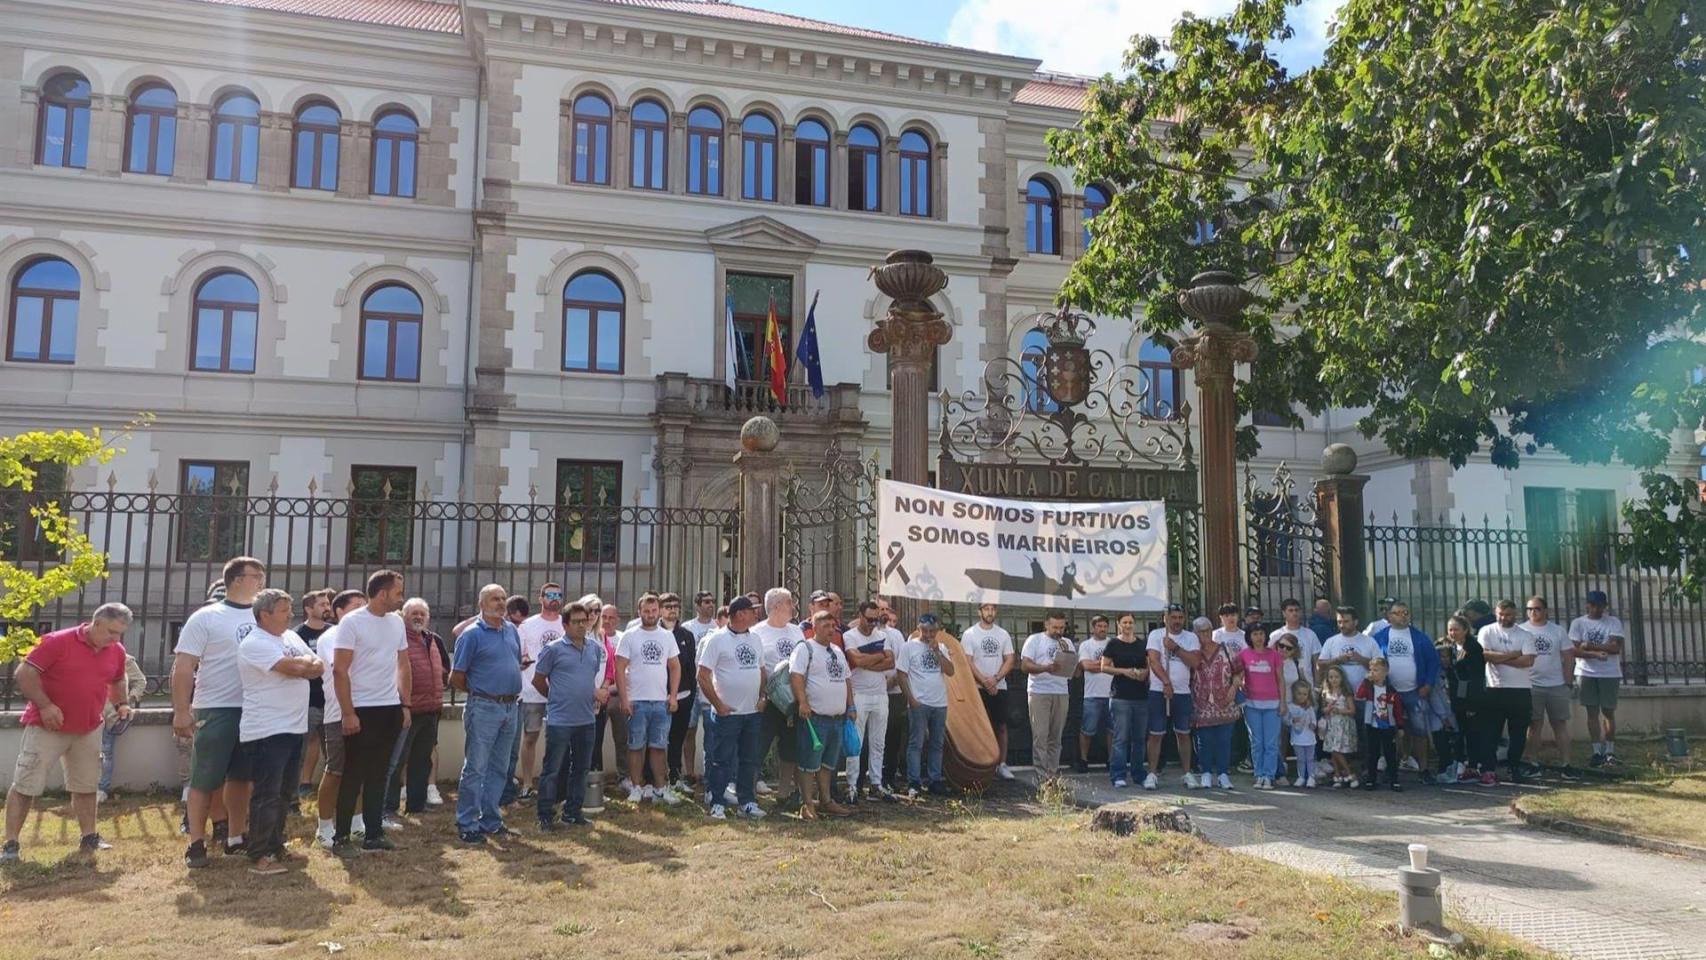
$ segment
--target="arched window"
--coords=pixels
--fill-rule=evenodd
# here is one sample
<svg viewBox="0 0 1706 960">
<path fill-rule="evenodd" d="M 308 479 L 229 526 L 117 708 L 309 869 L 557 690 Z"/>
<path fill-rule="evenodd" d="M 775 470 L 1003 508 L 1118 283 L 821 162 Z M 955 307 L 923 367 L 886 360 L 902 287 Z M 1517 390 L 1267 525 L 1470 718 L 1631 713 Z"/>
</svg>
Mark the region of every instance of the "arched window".
<svg viewBox="0 0 1706 960">
<path fill-rule="evenodd" d="M 881 210 L 881 138 L 870 125 L 859 124 L 850 129 L 848 139 L 848 208 L 855 211 L 876 212 Z"/>
<path fill-rule="evenodd" d="M 326 102 L 316 102 L 301 107 L 296 114 L 293 135 L 292 187 L 326 190 L 335 190 L 338 182 L 339 134 L 340 115 L 335 107 Z"/>
<path fill-rule="evenodd" d="M 1218 218 L 1198 220 L 1190 229 L 1187 238 L 1187 244 L 1194 246 L 1200 246 L 1212 242 L 1218 234 L 1220 229 Z"/>
<path fill-rule="evenodd" d="M 56 74 L 43 85 L 39 104 L 36 161 L 44 166 L 83 168 L 87 165 L 91 92 L 89 83 L 80 75 L 68 72 Z"/>
<path fill-rule="evenodd" d="M 390 283 L 375 287 L 364 296 L 361 307 L 360 379 L 409 382 L 419 382 L 422 326 L 422 301 L 415 291 L 402 284 Z"/>
<path fill-rule="evenodd" d="M 1042 254 L 1058 254 L 1058 199 L 1053 186 L 1039 176 L 1029 181 L 1026 194 L 1026 252 Z"/>
<path fill-rule="evenodd" d="M 721 161 L 723 154 L 723 118 L 714 108 L 702 106 L 690 111 L 687 123 L 688 140 L 687 147 L 687 193 L 699 195 L 720 196 L 723 192 Z"/>
<path fill-rule="evenodd" d="M 14 277 L 11 285 L 10 330 L 7 353 L 7 360 L 69 364 L 74 362 L 80 283 L 78 271 L 64 259 L 44 257 L 26 262 Z"/>
<path fill-rule="evenodd" d="M 236 271 L 219 271 L 202 280 L 195 291 L 190 363 L 191 370 L 239 373 L 254 373 L 255 365 L 259 298 L 257 286 L 250 278 Z"/>
<path fill-rule="evenodd" d="M 769 201 L 776 201 L 777 129 L 775 122 L 762 113 L 751 113 L 742 122 L 743 178 L 743 195 L 745 199 Z"/>
<path fill-rule="evenodd" d="M 828 206 L 830 202 L 829 133 L 825 126 L 817 120 L 808 119 L 800 122 L 796 128 L 795 186 L 796 190 L 795 204 L 802 205 Z"/>
<path fill-rule="evenodd" d="M 1106 189 L 1098 185 L 1090 185 L 1085 188 L 1083 218 L 1084 223 L 1083 244 L 1086 249 L 1090 246 L 1091 241 L 1090 222 L 1105 210 L 1109 202 L 1109 194 Z"/>
<path fill-rule="evenodd" d="M 381 112 L 374 120 L 370 178 L 371 195 L 411 198 L 416 195 L 416 179 L 418 136 L 418 124 L 412 115 L 400 109 Z"/>
<path fill-rule="evenodd" d="M 1026 393 L 1025 398 L 1027 410 L 1039 413 L 1050 413 L 1058 410 L 1058 405 L 1047 392 L 1041 382 L 1046 352 L 1049 346 L 1049 340 L 1045 331 L 1033 329 L 1025 334 L 1020 345 L 1020 365 Z"/>
<path fill-rule="evenodd" d="M 1141 345 L 1139 351 L 1139 366 L 1145 382 L 1145 394 L 1139 408 L 1144 416 L 1156 419 L 1172 419 L 1177 416 L 1181 400 L 1181 373 L 1172 360 L 1171 348 L 1149 337 Z"/>
<path fill-rule="evenodd" d="M 931 146 L 927 136 L 917 131 L 908 131 L 901 136 L 899 144 L 899 164 L 900 210 L 902 214 L 923 217 L 931 216 Z"/>
<path fill-rule="evenodd" d="M 259 146 L 259 103 L 253 96 L 242 92 L 229 94 L 216 104 L 213 120 L 212 147 L 209 156 L 209 178 L 213 180 L 252 183 L 256 181 Z"/>
<path fill-rule="evenodd" d="M 621 286 L 607 273 L 597 270 L 588 270 L 575 274 L 564 287 L 564 303 L 563 370 L 620 374 L 623 370 L 623 342 L 625 314 L 625 298 Z"/>
<path fill-rule="evenodd" d="M 171 175 L 174 170 L 177 98 L 173 89 L 161 83 L 150 83 L 138 87 L 133 93 L 129 102 L 125 171 L 133 173 Z"/>
<path fill-rule="evenodd" d="M 634 187 L 661 191 L 667 189 L 668 151 L 668 113 L 656 100 L 643 100 L 636 104 L 631 112 L 632 141 L 631 182 Z"/>
<path fill-rule="evenodd" d="M 598 94 L 582 94 L 574 102 L 572 112 L 571 154 L 572 159 L 571 178 L 572 182 L 606 185 L 610 184 L 610 144 L 612 111 L 609 102 Z"/>
</svg>

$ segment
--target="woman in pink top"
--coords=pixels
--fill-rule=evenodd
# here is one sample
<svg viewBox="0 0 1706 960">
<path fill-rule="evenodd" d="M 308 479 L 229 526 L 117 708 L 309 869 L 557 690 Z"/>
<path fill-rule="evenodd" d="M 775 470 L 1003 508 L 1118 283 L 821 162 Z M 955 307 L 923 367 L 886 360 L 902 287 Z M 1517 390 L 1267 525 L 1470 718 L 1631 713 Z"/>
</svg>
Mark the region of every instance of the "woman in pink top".
<svg viewBox="0 0 1706 960">
<path fill-rule="evenodd" d="M 1250 735 L 1252 763 L 1256 789 L 1271 789 L 1279 775 L 1280 724 L 1279 715 L 1283 702 L 1284 655 L 1268 646 L 1268 632 L 1265 626 L 1257 625 L 1247 629 L 1246 637 L 1249 647 L 1239 652 L 1238 657 L 1243 669 L 1238 679 L 1246 697 L 1244 716 Z"/>
</svg>

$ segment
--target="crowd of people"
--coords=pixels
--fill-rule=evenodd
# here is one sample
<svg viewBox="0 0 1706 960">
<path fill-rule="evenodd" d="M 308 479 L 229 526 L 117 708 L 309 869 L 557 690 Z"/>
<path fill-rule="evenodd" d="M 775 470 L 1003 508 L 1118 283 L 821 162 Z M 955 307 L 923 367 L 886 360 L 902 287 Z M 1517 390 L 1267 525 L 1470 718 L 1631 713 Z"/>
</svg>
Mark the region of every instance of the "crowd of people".
<svg viewBox="0 0 1706 960">
<path fill-rule="evenodd" d="M 850 815 L 858 804 L 951 793 L 944 771 L 949 685 L 963 668 L 977 688 L 1003 760 L 1008 756 L 1009 680 L 1022 674 L 1037 778 L 1057 777 L 1078 676 L 1077 771 L 1102 751 L 1113 786 L 1157 789 L 1164 762 L 1177 758 L 1186 789 L 1234 789 L 1232 773 L 1246 770 L 1259 791 L 1282 785 L 1401 790 L 1405 770 L 1424 783 L 1497 784 L 1498 746 L 1514 783 L 1533 775 L 1524 747 L 1549 728 L 1563 774 L 1569 777 L 1569 721 L 1577 685 L 1594 736 L 1593 765 L 1615 764 L 1615 714 L 1624 631 L 1597 590 L 1568 630 L 1550 621 L 1545 598 L 1529 597 L 1520 620 L 1515 602 L 1465 604 L 1436 644 L 1391 597 L 1365 630 L 1354 608 L 1284 602 L 1281 625 L 1268 625 L 1258 608 L 1219 607 L 1219 626 L 1174 604 L 1141 641 L 1133 614 L 1094 617 L 1082 642 L 1068 636 L 1063 612 L 1047 612 L 1040 631 L 1015 644 L 993 604 L 981 604 L 956 657 L 933 613 L 901 627 L 885 599 L 860 600 L 850 615 L 835 592 L 814 592 L 803 614 L 783 587 L 728 600 L 700 591 L 687 615 L 677 593 L 644 594 L 625 625 L 618 607 L 592 594 L 571 601 L 557 582 L 539 586 L 536 605 L 496 583 L 478 591 L 476 613 L 452 629 L 449 643 L 430 630 L 431 610 L 392 569 L 372 573 L 361 589 L 317 590 L 298 598 L 268 587 L 262 561 L 235 557 L 178 635 L 171 681 L 173 731 L 181 743 L 186 867 L 207 867 L 211 850 L 246 857 L 257 875 L 286 871 L 285 818 L 311 806 L 317 843 L 342 858 L 394 850 L 402 816 L 440 805 L 436 744 L 447 688 L 461 692 L 464 749 L 454 811 L 458 840 L 474 846 L 511 833 L 505 817 L 531 805 L 542 833 L 587 825 L 589 784 L 602 770 L 607 729 L 620 792 L 630 804 L 699 802 L 711 819 L 758 819 L 782 809 L 806 819 Z M 141 672 L 121 644 L 133 615 L 122 603 L 101 605 L 88 623 L 45 635 L 15 674 L 27 704 L 0 862 L 16 862 L 24 820 L 54 764 L 61 764 L 86 851 L 106 849 L 95 818 L 111 782 L 114 753 L 141 695 Z M 1003 761 L 994 776 L 1015 778 Z"/>
</svg>

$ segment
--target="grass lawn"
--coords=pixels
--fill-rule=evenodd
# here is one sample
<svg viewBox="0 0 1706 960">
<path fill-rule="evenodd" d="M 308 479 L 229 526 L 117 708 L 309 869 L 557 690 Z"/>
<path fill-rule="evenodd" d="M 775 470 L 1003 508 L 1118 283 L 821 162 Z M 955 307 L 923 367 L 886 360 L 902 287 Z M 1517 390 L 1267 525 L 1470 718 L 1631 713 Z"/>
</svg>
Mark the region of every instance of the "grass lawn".
<svg viewBox="0 0 1706 960">
<path fill-rule="evenodd" d="M 1394 899 L 1343 881 L 1307 875 L 1178 835 L 1141 834 L 1124 839 L 1089 830 L 1089 814 L 1062 804 L 1019 797 L 870 807 L 851 820 L 813 824 L 775 816 L 761 823 L 713 823 L 688 805 L 666 812 L 612 803 L 587 832 L 544 835 L 530 829 L 500 845 L 459 847 L 447 809 L 411 819 L 395 853 L 366 855 L 348 864 L 314 849 L 285 876 L 263 879 L 216 855 L 210 868 L 192 873 L 182 866 L 175 804 L 147 797 L 103 807 L 102 831 L 117 846 L 92 865 L 71 855 L 77 833 L 64 801 L 51 801 L 24 831 L 25 864 L 0 872 L 0 958 L 325 957 L 339 944 L 342 958 L 771 958 L 1215 958 L 1383 958 L 1431 956 L 1424 942 L 1396 936 Z M 1540 956 L 1502 938 L 1466 929 L 1470 944 L 1453 955 L 1519 959 Z M 307 820 L 291 820 L 296 850 L 311 830 Z"/>
<path fill-rule="evenodd" d="M 1687 843 L 1706 848 L 1706 756 L 1701 756 L 1702 744 L 1697 741 L 1690 746 L 1696 757 L 1693 766 L 1674 767 L 1664 761 L 1665 749 L 1663 741 L 1621 741 L 1617 752 L 1623 763 L 1620 780 L 1604 780 L 1588 775 L 1579 787 L 1526 792 L 1517 803 L 1526 812 L 1559 817 L 1642 836 Z M 1590 748 L 1581 744 L 1577 765 L 1584 768 Z"/>
</svg>

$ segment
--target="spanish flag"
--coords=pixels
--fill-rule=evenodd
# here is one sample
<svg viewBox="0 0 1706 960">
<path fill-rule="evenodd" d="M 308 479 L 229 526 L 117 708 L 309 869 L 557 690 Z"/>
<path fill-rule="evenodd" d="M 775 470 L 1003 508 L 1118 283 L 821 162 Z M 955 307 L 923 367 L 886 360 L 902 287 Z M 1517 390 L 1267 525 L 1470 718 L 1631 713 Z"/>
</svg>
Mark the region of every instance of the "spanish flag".
<svg viewBox="0 0 1706 960">
<path fill-rule="evenodd" d="M 780 331 L 773 297 L 769 302 L 765 338 L 765 353 L 767 361 L 769 381 L 772 394 L 778 406 L 785 406 L 787 365 L 786 351 L 781 341 Z"/>
</svg>

